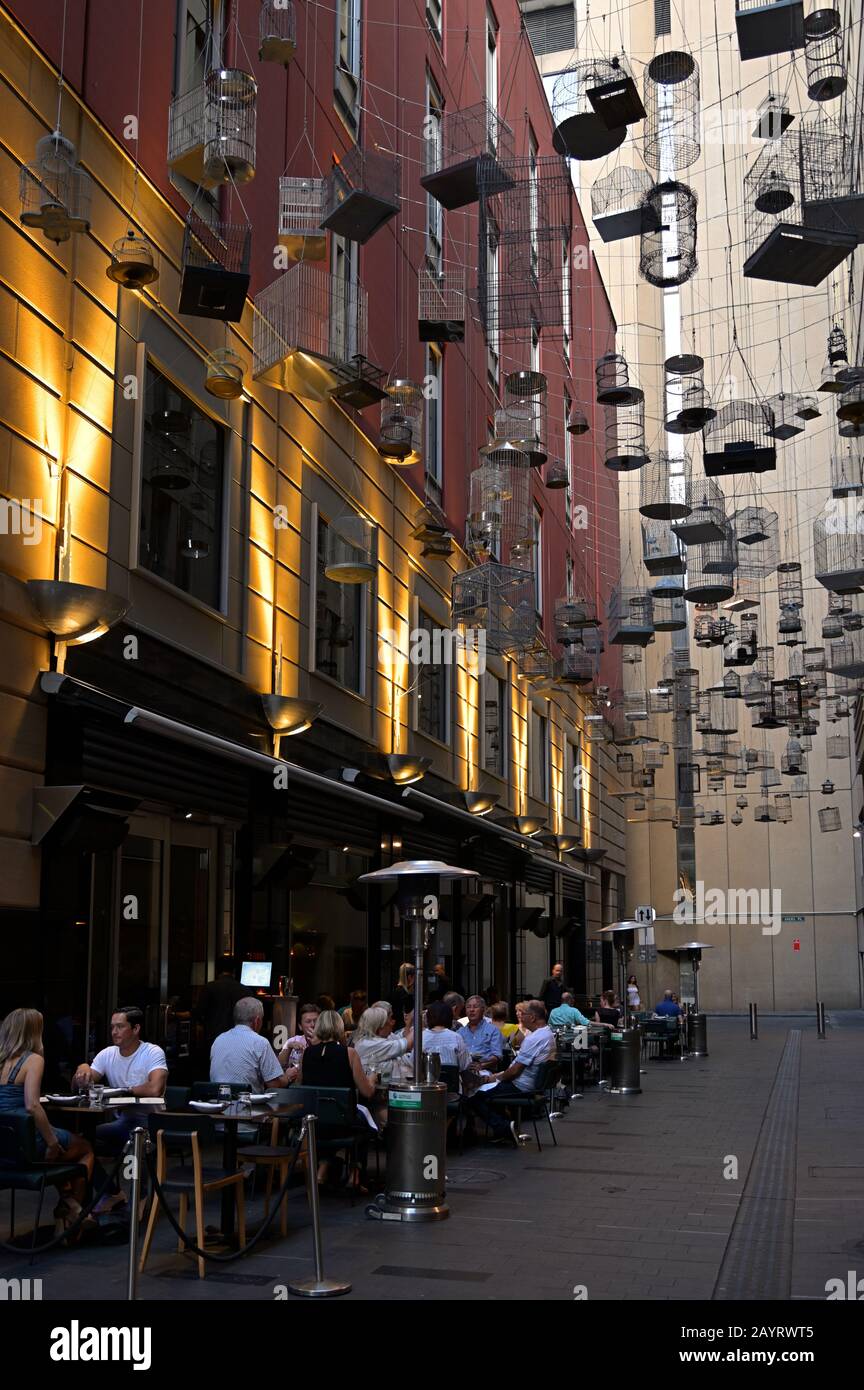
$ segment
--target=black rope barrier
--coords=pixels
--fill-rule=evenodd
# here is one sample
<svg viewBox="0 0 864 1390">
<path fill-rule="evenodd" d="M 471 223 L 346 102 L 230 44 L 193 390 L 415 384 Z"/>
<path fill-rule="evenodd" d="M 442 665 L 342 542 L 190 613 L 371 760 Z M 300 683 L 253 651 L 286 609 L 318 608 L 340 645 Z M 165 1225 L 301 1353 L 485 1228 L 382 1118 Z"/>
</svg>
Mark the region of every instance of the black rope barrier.
<svg viewBox="0 0 864 1390">
<path fill-rule="evenodd" d="M 118 1157 L 113 1170 L 109 1175 L 106 1186 L 93 1194 L 90 1201 L 64 1230 L 61 1234 L 53 1237 L 48 1241 L 33 1247 L 23 1247 L 0 1240 L 0 1249 L 11 1254 L 25 1255 L 31 1258 L 37 1254 L 43 1253 L 68 1241 L 92 1214 L 94 1209 L 106 1191 L 116 1179 L 125 1157 L 125 1149 Z M 4 1172 L 0 1167 L 0 1181 Z"/>
</svg>

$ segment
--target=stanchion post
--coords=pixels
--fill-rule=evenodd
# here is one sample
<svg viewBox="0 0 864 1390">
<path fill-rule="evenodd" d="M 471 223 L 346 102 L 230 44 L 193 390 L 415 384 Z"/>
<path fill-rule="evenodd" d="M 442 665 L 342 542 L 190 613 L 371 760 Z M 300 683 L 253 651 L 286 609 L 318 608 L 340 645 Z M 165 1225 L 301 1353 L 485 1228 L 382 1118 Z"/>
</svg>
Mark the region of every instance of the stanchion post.
<svg viewBox="0 0 864 1390">
<path fill-rule="evenodd" d="M 306 1115 L 300 1140 L 301 1146 L 304 1134 L 307 1140 L 307 1179 L 309 1203 L 312 1218 L 315 1279 L 289 1283 L 288 1291 L 297 1296 L 311 1298 L 334 1297 L 351 1291 L 352 1284 L 327 1279 L 324 1274 L 320 1219 L 320 1205 L 318 1187 L 317 1118 L 313 1115 Z"/>
<path fill-rule="evenodd" d="M 750 1022 L 750 1036 L 751 1040 L 758 1040 L 758 1010 L 755 1002 L 751 1002 L 749 1006 Z"/>
<path fill-rule="evenodd" d="M 139 1231 L 139 1210 L 142 1168 L 147 1137 L 146 1131 L 140 1126 L 133 1130 L 127 1145 L 127 1149 L 131 1145 L 133 1163 L 132 1167 L 130 1205 L 130 1224 L 128 1246 L 127 1286 L 127 1301 L 137 1301 Z"/>
<path fill-rule="evenodd" d="M 826 1036 L 825 1011 L 825 1006 L 823 1002 L 817 1002 L 816 1008 L 817 1020 L 817 1036 L 819 1040 L 825 1040 Z"/>
</svg>

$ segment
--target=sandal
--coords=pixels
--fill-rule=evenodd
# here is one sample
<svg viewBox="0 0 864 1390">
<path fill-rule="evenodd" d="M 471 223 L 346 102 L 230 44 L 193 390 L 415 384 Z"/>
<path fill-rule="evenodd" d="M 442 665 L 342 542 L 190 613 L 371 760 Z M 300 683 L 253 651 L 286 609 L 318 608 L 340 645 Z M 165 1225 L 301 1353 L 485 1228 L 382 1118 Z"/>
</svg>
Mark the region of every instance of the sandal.
<svg viewBox="0 0 864 1390">
<path fill-rule="evenodd" d="M 82 1205 L 75 1199 L 71 1197 L 63 1197 L 54 1209 L 54 1217 L 63 1224 L 64 1230 L 68 1231 L 81 1217 L 83 1210 Z M 90 1213 L 67 1238 L 67 1243 L 75 1245 L 98 1228 L 98 1223 L 94 1216 Z"/>
</svg>

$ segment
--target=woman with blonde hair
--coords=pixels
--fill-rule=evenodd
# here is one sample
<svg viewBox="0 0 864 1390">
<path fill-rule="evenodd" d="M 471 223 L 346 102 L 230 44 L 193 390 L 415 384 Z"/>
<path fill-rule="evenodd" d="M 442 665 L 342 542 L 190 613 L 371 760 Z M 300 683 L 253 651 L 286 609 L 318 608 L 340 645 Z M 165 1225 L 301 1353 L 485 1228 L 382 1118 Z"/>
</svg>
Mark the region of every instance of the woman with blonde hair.
<svg viewBox="0 0 864 1390">
<path fill-rule="evenodd" d="M 396 989 L 392 991 L 391 1002 L 393 1010 L 396 1030 L 403 1029 L 406 1013 L 412 1013 L 414 1008 L 415 968 L 410 962 L 404 962 L 400 965 Z"/>
<path fill-rule="evenodd" d="M 367 1101 L 375 1095 L 375 1081 L 365 1075 L 360 1057 L 353 1047 L 347 1046 L 345 1027 L 341 1016 L 334 1010 L 323 1010 L 316 1024 L 314 1042 L 306 1047 L 300 1059 L 297 1085 L 321 1088 L 347 1088 L 356 1106 L 358 1092 Z M 319 1125 L 319 1138 L 325 1141 L 340 1133 L 340 1127 Z M 326 1182 L 328 1166 L 326 1160 L 319 1163 L 318 1182 Z M 358 1118 L 359 1124 L 366 1123 Z"/>
<path fill-rule="evenodd" d="M 47 1163 L 78 1163 L 86 1169 L 87 1176 L 64 1182 L 59 1203 L 54 1212 L 55 1217 L 69 1223 L 79 1215 L 93 1170 L 93 1151 L 89 1143 L 80 1136 L 52 1126 L 39 1100 L 44 1070 L 43 1037 L 43 1016 L 33 1008 L 19 1008 L 10 1012 L 0 1025 L 0 1113 L 24 1109 L 33 1117 L 36 1130 L 36 1145 L 39 1158 Z"/>
</svg>

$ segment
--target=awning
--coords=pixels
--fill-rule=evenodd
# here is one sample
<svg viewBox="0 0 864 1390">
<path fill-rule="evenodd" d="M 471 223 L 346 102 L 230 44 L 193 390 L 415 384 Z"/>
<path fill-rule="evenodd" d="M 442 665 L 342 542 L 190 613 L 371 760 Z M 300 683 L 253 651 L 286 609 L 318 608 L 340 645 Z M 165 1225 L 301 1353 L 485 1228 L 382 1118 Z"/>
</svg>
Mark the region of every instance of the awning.
<svg viewBox="0 0 864 1390">
<path fill-rule="evenodd" d="M 283 769 L 289 783 L 294 782 L 335 796 L 371 807 L 382 813 L 404 820 L 420 822 L 423 818 L 421 813 L 406 807 L 400 802 L 390 801 L 283 759 L 279 759 L 144 708 L 128 704 L 75 678 L 55 672 L 42 672 L 41 688 L 48 695 L 69 697 L 81 704 L 91 704 L 99 713 L 115 717 L 123 724 L 202 751 L 206 751 L 255 771 L 266 773 L 271 777 L 277 768 Z"/>
</svg>

